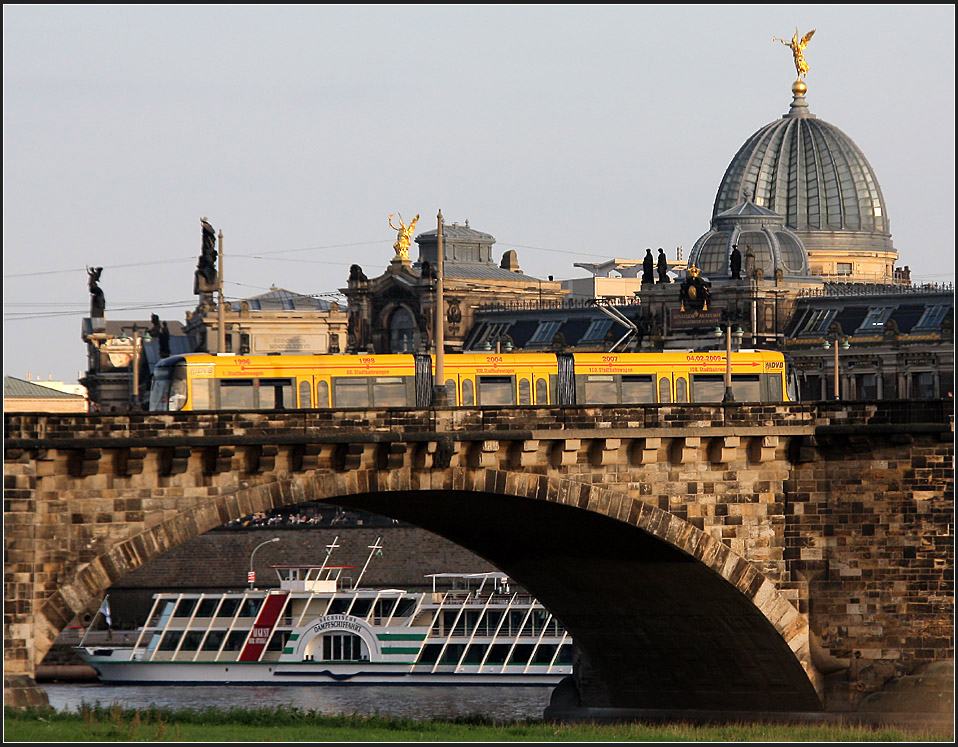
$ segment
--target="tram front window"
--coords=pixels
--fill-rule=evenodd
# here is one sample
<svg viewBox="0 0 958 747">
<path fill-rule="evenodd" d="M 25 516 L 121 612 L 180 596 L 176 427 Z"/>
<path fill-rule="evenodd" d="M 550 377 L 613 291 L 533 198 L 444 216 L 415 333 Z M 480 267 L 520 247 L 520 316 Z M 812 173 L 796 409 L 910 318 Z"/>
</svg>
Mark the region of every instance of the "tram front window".
<svg viewBox="0 0 958 747">
<path fill-rule="evenodd" d="M 177 362 L 167 365 L 160 363 L 155 366 L 150 396 L 150 411 L 176 411 L 182 409 L 186 403 L 187 381 L 187 372 L 185 364 Z"/>
</svg>

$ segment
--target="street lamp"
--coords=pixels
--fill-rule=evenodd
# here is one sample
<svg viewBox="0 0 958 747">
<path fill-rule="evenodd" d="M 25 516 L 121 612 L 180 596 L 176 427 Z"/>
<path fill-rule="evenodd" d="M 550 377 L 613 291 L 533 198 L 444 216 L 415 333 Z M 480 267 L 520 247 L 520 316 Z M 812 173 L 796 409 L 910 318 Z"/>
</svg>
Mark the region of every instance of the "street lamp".
<svg viewBox="0 0 958 747">
<path fill-rule="evenodd" d="M 834 343 L 833 345 L 827 337 L 823 343 L 823 348 L 827 350 L 833 347 L 834 351 L 833 372 L 834 380 L 833 387 L 834 389 L 833 396 L 835 400 L 841 400 L 840 391 L 839 350 L 839 348 L 847 351 L 850 347 L 847 337 L 838 333 L 833 333 L 830 338 Z"/>
<path fill-rule="evenodd" d="M 250 557 L 250 563 L 248 575 L 248 580 L 251 590 L 254 589 L 255 577 L 255 573 L 253 569 L 253 558 L 258 550 L 265 545 L 280 541 L 280 537 L 275 537 L 271 539 L 261 543 L 252 550 Z"/>
<path fill-rule="evenodd" d="M 504 352 L 509 353 L 513 352 L 513 344 L 511 338 L 507 335 L 498 335 L 491 339 L 487 339 L 483 344 L 484 351 L 491 351 L 494 340 L 496 353 Z"/>
<path fill-rule="evenodd" d="M 147 328 L 141 328 L 135 324 L 122 327 L 120 339 L 126 341 L 132 340 L 133 347 L 132 380 L 132 392 L 130 398 L 130 405 L 131 409 L 138 407 L 140 398 L 139 383 L 140 354 L 142 347 L 142 342 L 151 340 L 152 338 Z M 132 338 L 126 333 L 126 329 L 132 330 Z M 140 333 L 140 329 L 145 329 L 141 337 Z"/>
<path fill-rule="evenodd" d="M 733 333 L 731 324 L 724 324 L 715 328 L 713 336 L 720 339 L 723 335 L 723 326 L 726 340 L 726 360 L 725 383 L 725 390 L 722 402 L 735 402 L 732 388 L 731 363 L 732 343 L 732 337 L 735 336 L 740 345 L 744 333 L 740 326 Z"/>
</svg>

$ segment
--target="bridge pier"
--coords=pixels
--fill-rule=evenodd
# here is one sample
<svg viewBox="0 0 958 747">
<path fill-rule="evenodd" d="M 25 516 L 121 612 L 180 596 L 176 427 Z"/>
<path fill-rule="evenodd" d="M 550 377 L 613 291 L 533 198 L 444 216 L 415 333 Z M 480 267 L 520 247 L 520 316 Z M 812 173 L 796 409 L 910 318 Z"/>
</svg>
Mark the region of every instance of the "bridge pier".
<svg viewBox="0 0 958 747">
<path fill-rule="evenodd" d="M 33 678 L 27 675 L 4 674 L 4 689 L 3 693 L 4 705 L 18 709 L 49 707 L 49 700 L 47 692 L 37 685 Z"/>
</svg>

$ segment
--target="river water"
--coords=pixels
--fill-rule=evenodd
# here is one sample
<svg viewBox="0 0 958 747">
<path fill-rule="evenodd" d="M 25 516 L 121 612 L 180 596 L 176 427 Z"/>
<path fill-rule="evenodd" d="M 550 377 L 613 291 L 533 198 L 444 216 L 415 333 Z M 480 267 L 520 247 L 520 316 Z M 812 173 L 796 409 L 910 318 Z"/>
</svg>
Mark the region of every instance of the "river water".
<svg viewBox="0 0 958 747">
<path fill-rule="evenodd" d="M 229 685 L 195 686 L 121 686 L 92 683 L 43 683 L 43 687 L 49 695 L 50 705 L 59 711 L 74 711 L 83 704 L 109 706 L 116 704 L 126 708 L 145 708 L 152 706 L 169 709 L 294 707 L 330 715 L 372 715 L 417 719 L 453 719 L 479 715 L 497 721 L 518 721 L 541 718 L 551 696 L 553 686 L 493 686 L 421 685 L 241 686 Z"/>
</svg>

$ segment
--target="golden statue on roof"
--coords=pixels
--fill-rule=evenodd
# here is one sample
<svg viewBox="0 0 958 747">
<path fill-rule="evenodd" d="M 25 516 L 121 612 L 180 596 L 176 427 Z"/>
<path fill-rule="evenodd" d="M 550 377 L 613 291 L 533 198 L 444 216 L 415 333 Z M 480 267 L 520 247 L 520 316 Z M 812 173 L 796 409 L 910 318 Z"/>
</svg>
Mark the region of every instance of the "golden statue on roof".
<svg viewBox="0 0 958 747">
<path fill-rule="evenodd" d="M 810 40 L 815 33 L 815 29 L 808 32 L 799 41 L 798 32 L 797 27 L 794 36 L 790 42 L 773 36 L 773 41 L 777 40 L 790 47 L 792 51 L 794 59 L 794 63 L 797 71 L 799 80 L 803 79 L 809 68 L 804 57 L 804 51 L 807 47 Z"/>
<path fill-rule="evenodd" d="M 398 232 L 397 242 L 394 245 L 396 256 L 403 260 L 409 260 L 409 250 L 411 242 L 410 238 L 414 230 L 416 224 L 419 218 L 418 213 L 408 227 L 404 224 L 400 213 L 399 216 L 400 227 L 394 226 L 392 222 L 393 215 L 389 216 L 389 226 Z"/>
</svg>

